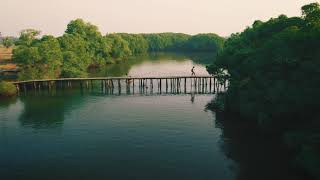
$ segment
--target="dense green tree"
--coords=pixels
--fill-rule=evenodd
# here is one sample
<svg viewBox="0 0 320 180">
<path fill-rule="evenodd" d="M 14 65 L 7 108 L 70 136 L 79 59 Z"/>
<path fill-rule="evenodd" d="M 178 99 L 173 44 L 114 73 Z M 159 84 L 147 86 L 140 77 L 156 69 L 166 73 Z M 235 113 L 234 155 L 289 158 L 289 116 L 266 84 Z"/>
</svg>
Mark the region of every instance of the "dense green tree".
<svg viewBox="0 0 320 180">
<path fill-rule="evenodd" d="M 40 39 L 32 39 L 34 40 L 29 39 L 26 41 L 21 41 L 23 43 L 13 50 L 13 58 L 16 63 L 20 66 L 21 71 L 19 74 L 19 79 L 34 79 L 55 78 L 60 75 L 60 67 L 62 64 L 62 54 L 58 40 L 52 36 L 44 36 Z M 23 42 L 29 42 L 26 44 Z"/>
<path fill-rule="evenodd" d="M 67 25 L 67 28 L 65 32 L 68 34 L 77 34 L 79 35 L 86 40 L 89 41 L 93 39 L 97 39 L 102 36 L 98 29 L 98 27 L 81 19 L 77 19 L 72 21 Z"/>
<path fill-rule="evenodd" d="M 214 34 L 203 34 L 192 37 L 192 36 L 180 33 L 137 34 L 131 34 L 123 33 L 102 35 L 99 30 L 98 27 L 81 19 L 72 20 L 68 25 L 64 35 L 57 38 L 50 36 L 45 36 L 39 39 L 40 31 L 29 29 L 23 30 L 19 38 L 16 43 L 17 47 L 14 50 L 14 60 L 18 63 L 22 70 L 20 74 L 20 79 L 31 79 L 55 77 L 86 77 L 88 69 L 95 68 L 108 64 L 127 60 L 130 56 L 142 54 L 147 52 L 164 51 L 204 51 L 217 52 L 221 47 L 224 39 Z"/>
<path fill-rule="evenodd" d="M 142 34 L 147 41 L 149 45 L 149 51 L 153 52 L 160 51 L 177 51 L 182 50 L 183 45 L 185 44 L 190 37 L 190 35 L 188 35 L 180 33 L 159 33 L 157 34 Z"/>
<path fill-rule="evenodd" d="M 88 45 L 86 41 L 78 34 L 64 34 L 63 36 L 58 38 L 61 48 L 63 55 L 62 76 L 65 77 L 82 77 L 86 76 L 87 69 L 89 65 L 90 65 L 92 61 L 90 53 L 87 51 Z"/>
<path fill-rule="evenodd" d="M 25 29 L 20 32 L 20 37 L 19 37 L 17 42 L 16 43 L 17 45 L 21 45 L 30 46 L 34 41 L 35 43 L 36 38 L 40 35 L 41 32 L 39 30 L 31 29 Z"/>
<path fill-rule="evenodd" d="M 143 54 L 148 52 L 149 45 L 146 39 L 140 34 L 134 34 L 120 33 L 119 35 L 126 41 L 128 42 L 129 48 L 131 51 L 133 55 Z"/>
<path fill-rule="evenodd" d="M 213 74 L 224 72 L 230 75 L 230 85 L 227 92 L 223 97 L 222 106 L 223 110 L 237 114 L 237 120 L 244 122 L 246 120 L 254 123 L 257 127 L 265 132 L 276 134 L 281 136 L 292 149 L 298 154 L 296 158 L 302 166 L 311 174 L 320 178 L 319 173 L 319 142 L 313 138 L 319 137 L 320 120 L 319 119 L 320 115 L 318 109 L 320 105 L 320 77 L 320 33 L 319 29 L 320 9 L 319 4 L 313 3 L 302 7 L 303 14 L 302 18 L 296 17 L 289 18 L 283 15 L 277 18 L 273 18 L 266 22 L 257 21 L 250 27 L 241 33 L 233 34 L 225 43 L 224 48 L 213 65 L 207 69 Z"/>
<path fill-rule="evenodd" d="M 87 75 L 87 67 L 85 63 L 80 59 L 83 57 L 78 56 L 75 52 L 71 51 L 66 51 L 63 53 L 64 63 L 63 61 L 62 72 L 62 76 L 65 77 L 86 77 Z"/>
<path fill-rule="evenodd" d="M 193 36 L 184 44 L 183 48 L 188 51 L 195 51 L 214 52 L 218 52 L 221 50 L 222 50 L 224 42 L 224 38 L 221 37 L 215 34 L 211 33 L 212 34 L 200 34 Z"/>
<path fill-rule="evenodd" d="M 247 117 L 260 119 L 259 122 L 265 122 L 272 123 L 272 121 L 279 123 L 278 119 L 285 121 L 290 120 L 290 117 L 297 117 L 298 114 L 292 112 L 300 113 L 299 109 L 306 107 L 307 103 L 311 110 L 314 103 L 308 94 L 319 89 L 313 85 L 314 80 L 310 81 L 310 75 L 314 76 L 320 71 L 316 68 L 319 64 L 316 59 L 319 58 L 318 51 L 318 46 L 320 42 L 316 40 L 320 34 L 315 31 L 311 33 L 312 28 L 307 27 L 308 22 L 296 17 L 288 18 L 284 16 L 280 16 L 279 18 L 271 19 L 267 22 L 260 24 L 255 23 L 251 28 L 246 29 L 243 33 L 232 35 L 225 44 L 224 50 L 219 56 L 215 64 L 209 68 L 210 72 L 214 73 L 222 69 L 227 70 L 231 77 L 231 85 L 228 94 L 230 100 L 233 99 L 230 107 Z M 305 92 L 301 91 L 301 84 L 305 85 Z M 287 116 L 286 119 L 281 117 Z"/>
<path fill-rule="evenodd" d="M 129 43 L 122 38 L 119 34 L 107 34 L 105 38 L 107 42 L 107 43 L 111 45 L 111 53 L 110 53 L 112 58 L 117 61 L 127 59 L 132 53 L 129 47 Z"/>
<path fill-rule="evenodd" d="M 99 31 L 98 27 L 89 23 L 85 22 L 81 19 L 77 19 L 72 21 L 67 25 L 67 27 L 66 34 L 70 34 L 75 35 L 82 38 L 83 40 L 87 45 L 86 49 L 88 52 L 90 56 L 90 60 L 93 61 L 89 64 L 94 64 L 98 65 L 100 64 L 104 64 L 108 58 L 110 53 L 110 45 L 108 45 L 104 38 Z"/>
<path fill-rule="evenodd" d="M 156 51 L 160 51 L 164 50 L 164 46 L 163 39 L 159 36 L 161 35 L 155 34 L 143 34 L 144 38 L 148 41 L 149 47 L 149 51 L 155 52 Z"/>
<path fill-rule="evenodd" d="M 314 24 L 312 25 L 316 24 L 319 25 L 320 19 L 320 5 L 317 3 L 312 3 L 307 5 L 306 5 L 302 7 L 302 12 L 303 18 L 310 24 Z"/>
<path fill-rule="evenodd" d="M 220 51 L 223 47 L 223 46 L 225 39 L 217 35 L 212 33 L 206 34 L 200 34 L 193 36 L 188 35 L 179 33 L 161 33 L 157 34 L 143 34 L 144 38 L 148 41 L 149 47 L 149 51 L 177 51 L 200 52 L 216 52 Z"/>
</svg>

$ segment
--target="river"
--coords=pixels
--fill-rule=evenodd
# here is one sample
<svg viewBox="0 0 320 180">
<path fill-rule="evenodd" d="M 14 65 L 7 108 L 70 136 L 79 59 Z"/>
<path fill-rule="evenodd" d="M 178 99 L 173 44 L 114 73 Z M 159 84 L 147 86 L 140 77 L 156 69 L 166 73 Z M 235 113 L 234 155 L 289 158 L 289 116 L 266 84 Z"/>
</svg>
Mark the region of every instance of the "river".
<svg viewBox="0 0 320 180">
<path fill-rule="evenodd" d="M 109 95 L 96 92 L 83 92 L 76 88 L 71 90 L 51 94 L 47 93 L 38 93 L 0 101 L 0 179 L 61 179 L 125 179 L 154 180 L 173 179 L 198 180 L 217 179 L 221 180 L 242 179 L 264 179 L 280 177 L 291 177 L 290 171 L 282 156 L 285 152 L 271 151 L 275 156 L 262 149 L 268 147 L 272 149 L 270 142 L 266 144 L 258 141 L 254 145 L 246 143 L 246 139 L 253 141 L 248 132 L 243 134 L 239 129 L 228 129 L 217 120 L 214 112 L 206 110 L 206 105 L 212 101 L 214 94 L 133 94 Z M 191 75 L 190 69 L 195 66 L 196 75 L 208 75 L 205 66 L 215 59 L 212 55 L 196 55 L 172 54 L 160 53 L 133 58 L 124 63 L 111 65 L 102 70 L 91 72 L 91 76 L 154 76 Z M 251 155 L 250 146 L 257 152 Z M 265 165 L 259 168 L 259 161 L 266 161 L 260 164 Z M 272 171 L 280 167 L 280 176 L 277 171 Z"/>
</svg>

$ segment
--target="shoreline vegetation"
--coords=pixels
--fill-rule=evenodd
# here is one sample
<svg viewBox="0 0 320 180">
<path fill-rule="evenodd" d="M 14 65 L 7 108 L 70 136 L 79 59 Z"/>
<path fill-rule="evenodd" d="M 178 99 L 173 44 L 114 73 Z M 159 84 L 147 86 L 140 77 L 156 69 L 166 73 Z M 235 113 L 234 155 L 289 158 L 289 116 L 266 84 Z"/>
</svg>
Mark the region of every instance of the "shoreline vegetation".
<svg viewBox="0 0 320 180">
<path fill-rule="evenodd" d="M 319 77 L 320 73 L 320 5 L 317 3 L 312 3 L 302 7 L 302 17 L 288 17 L 282 14 L 277 18 L 272 18 L 265 22 L 259 21 L 255 21 L 252 26 L 240 33 L 233 34 L 226 41 L 222 52 L 217 56 L 217 60 L 206 69 L 212 74 L 228 74 L 230 84 L 226 93 L 218 96 L 213 102 L 208 105 L 208 108 L 230 116 L 232 113 L 236 118 L 229 118 L 236 123 L 249 124 L 254 124 L 254 128 L 265 134 L 266 137 L 276 136 L 281 139 L 287 146 L 291 153 L 292 164 L 303 169 L 310 175 L 320 180 L 320 114 L 318 110 L 320 106 L 320 81 Z"/>
<path fill-rule="evenodd" d="M 17 94 L 17 90 L 15 85 L 9 82 L 1 81 L 0 79 L 0 97 L 12 97 L 16 95 Z"/>
<path fill-rule="evenodd" d="M 179 33 L 134 34 L 122 33 L 115 33 L 103 35 L 99 32 L 98 27 L 80 19 L 76 19 L 69 23 L 65 32 L 62 36 L 58 37 L 47 35 L 39 37 L 40 31 L 32 29 L 27 29 L 22 31 L 19 38 L 15 42 L 15 46 L 13 50 L 13 62 L 17 63 L 20 70 L 18 77 L 19 80 L 41 79 L 47 79 L 61 77 L 67 78 L 70 77 L 88 77 L 88 70 L 105 66 L 109 64 L 119 63 L 128 60 L 130 57 L 148 53 L 149 52 L 210 52 L 217 53 L 222 50 L 225 39 L 213 33 L 206 34 L 190 35 Z"/>
</svg>

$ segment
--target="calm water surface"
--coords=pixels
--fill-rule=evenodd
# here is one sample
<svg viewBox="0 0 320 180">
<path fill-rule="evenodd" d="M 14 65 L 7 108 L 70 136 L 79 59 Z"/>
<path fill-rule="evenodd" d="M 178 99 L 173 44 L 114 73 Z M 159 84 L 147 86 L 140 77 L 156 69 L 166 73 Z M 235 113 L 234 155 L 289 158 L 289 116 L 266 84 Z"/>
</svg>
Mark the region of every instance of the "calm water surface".
<svg viewBox="0 0 320 180">
<path fill-rule="evenodd" d="M 137 77 L 164 76 L 191 76 L 191 68 L 195 65 L 195 71 L 196 75 L 209 75 L 206 70 L 205 66 L 210 64 L 215 58 L 215 54 L 206 53 L 188 54 L 166 53 L 157 53 L 131 58 L 123 63 L 109 65 L 105 68 L 95 71 L 90 74 L 91 77 L 110 76 L 125 76 L 125 75 Z"/>
<path fill-rule="evenodd" d="M 236 129 L 227 129 L 217 121 L 214 112 L 204 110 L 207 104 L 214 98 L 214 94 L 164 94 L 106 95 L 98 91 L 84 92 L 76 89 L 52 93 L 34 93 L 14 99 L 0 100 L 0 179 L 9 180 L 21 179 L 25 180 L 32 179 L 132 179 L 146 180 L 153 179 L 165 180 L 178 179 L 202 180 L 213 179 L 223 180 L 234 179 L 262 179 L 277 178 L 280 171 L 281 177 L 290 177 L 290 170 L 283 161 L 283 152 L 272 151 L 272 144 L 252 140 L 252 135 L 247 132 L 243 134 Z M 93 72 L 91 76 L 122 76 L 126 74 L 134 76 L 173 75 L 189 75 L 191 67 L 196 65 L 196 74 L 207 75 L 205 65 L 212 56 L 189 56 L 173 54 L 158 54 L 133 59 L 123 64 L 113 65 L 99 71 Z M 255 153 L 250 152 L 252 148 Z"/>
</svg>

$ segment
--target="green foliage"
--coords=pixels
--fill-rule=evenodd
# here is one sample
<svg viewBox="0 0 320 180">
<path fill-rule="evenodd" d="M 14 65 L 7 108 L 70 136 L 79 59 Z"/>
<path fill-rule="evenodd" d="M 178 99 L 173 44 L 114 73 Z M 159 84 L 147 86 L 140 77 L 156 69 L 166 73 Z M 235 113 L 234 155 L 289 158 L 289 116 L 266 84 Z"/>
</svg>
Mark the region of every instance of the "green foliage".
<svg viewBox="0 0 320 180">
<path fill-rule="evenodd" d="M 7 37 L 6 37 L 2 39 L 2 43 L 4 47 L 8 48 L 14 45 L 14 41 L 13 38 Z"/>
<path fill-rule="evenodd" d="M 87 68 L 92 62 L 91 56 L 89 52 L 87 51 L 88 45 L 86 41 L 78 34 L 64 34 L 63 36 L 58 38 L 61 48 L 63 55 L 62 76 L 65 77 L 85 77 L 86 75 Z"/>
<path fill-rule="evenodd" d="M 176 51 L 199 52 L 211 52 L 216 53 L 220 51 L 223 47 L 223 46 L 225 39 L 217 35 L 212 33 L 206 34 L 200 34 L 193 36 L 188 35 L 179 33 L 161 33 L 159 34 L 143 34 L 143 35 L 148 42 L 149 46 L 149 51 Z"/>
<path fill-rule="evenodd" d="M 318 110 L 320 106 L 320 77 L 320 30 L 320 7 L 318 3 L 313 3 L 302 7 L 302 18 L 296 17 L 289 18 L 284 15 L 271 19 L 267 22 L 255 21 L 253 25 L 241 33 L 233 34 L 225 43 L 223 50 L 218 56 L 217 61 L 212 65 L 208 67 L 208 71 L 212 74 L 226 73 L 230 74 L 230 85 L 225 96 L 224 105 L 226 111 L 242 116 L 236 120 L 246 120 L 253 123 L 265 132 L 282 135 L 288 132 L 302 131 L 303 133 L 288 136 L 285 138 L 288 143 L 290 148 L 297 154 L 296 162 L 310 174 L 319 179 L 319 132 L 320 124 L 319 120 L 320 114 Z"/>
<path fill-rule="evenodd" d="M 22 31 L 19 38 L 16 43 L 17 47 L 13 50 L 13 59 L 19 66 L 21 70 L 19 74 L 19 79 L 23 80 L 32 79 L 38 79 L 64 77 L 86 77 L 88 69 L 115 63 L 126 60 L 133 55 L 138 55 L 146 53 L 150 51 L 209 51 L 214 53 L 221 50 L 224 39 L 214 34 L 203 34 L 192 36 L 180 33 L 139 34 L 131 34 L 123 33 L 102 35 L 99 31 L 98 27 L 81 19 L 72 20 L 68 25 L 64 35 L 60 37 L 56 38 L 52 36 L 46 36 L 38 38 L 40 31 L 28 29 Z"/>
<path fill-rule="evenodd" d="M 180 50 L 190 37 L 190 35 L 183 34 L 179 33 L 161 33 L 157 34 L 142 34 L 143 36 L 147 41 L 149 45 L 149 51 L 153 52 L 160 51 L 176 51 Z"/>
<path fill-rule="evenodd" d="M 312 3 L 307 5 L 306 5 L 302 7 L 302 11 L 303 17 L 310 25 L 318 25 L 319 27 L 320 19 L 320 7 L 319 3 Z"/>
<path fill-rule="evenodd" d="M 127 59 L 132 53 L 129 47 L 129 43 L 122 38 L 121 35 L 117 34 L 108 34 L 105 38 L 107 42 L 107 43 L 111 45 L 111 53 L 110 53 L 112 58 L 116 60 L 120 60 Z"/>
<path fill-rule="evenodd" d="M 193 36 L 185 43 L 183 48 L 188 51 L 193 51 L 218 52 L 222 50 L 224 42 L 224 38 L 221 37 L 215 34 L 211 33 L 212 34 L 200 34 Z"/>
<path fill-rule="evenodd" d="M 124 40 L 128 42 L 129 49 L 130 49 L 133 55 L 135 55 L 144 54 L 148 52 L 149 45 L 147 40 L 140 34 L 134 34 L 121 33 L 117 34 L 120 35 Z"/>
<path fill-rule="evenodd" d="M 60 75 L 60 67 L 62 63 L 62 54 L 58 40 L 52 36 L 44 36 L 40 39 L 28 38 L 25 41 L 20 38 L 20 45 L 14 49 L 13 54 L 13 60 L 21 67 L 21 71 L 19 74 L 19 79 L 23 80 L 28 79 L 40 79 L 55 78 Z M 24 36 L 24 34 L 21 35 Z"/>
<path fill-rule="evenodd" d="M 72 21 L 67 25 L 67 29 L 65 32 L 68 34 L 76 34 L 80 36 L 86 40 L 89 41 L 100 38 L 102 36 L 100 32 L 99 31 L 97 26 L 90 24 L 92 23 L 83 22 L 85 21 L 81 19 L 77 19 Z"/>
<path fill-rule="evenodd" d="M 82 57 L 77 55 L 77 54 L 72 51 L 67 51 L 63 53 L 64 63 L 63 61 L 62 72 L 62 76 L 65 77 L 86 77 L 87 75 L 87 64 L 80 59 Z"/>
<path fill-rule="evenodd" d="M 85 22 L 81 19 L 77 19 L 75 20 L 70 22 L 67 26 L 66 34 L 77 36 L 77 37 L 76 41 L 80 41 L 85 46 L 87 53 L 86 57 L 88 62 L 88 66 L 91 65 L 98 65 L 105 64 L 106 61 L 109 57 L 111 49 L 110 50 L 111 47 L 104 38 L 99 31 L 97 26 L 93 25 L 90 23 Z"/>
<path fill-rule="evenodd" d="M 17 94 L 17 90 L 14 84 L 10 83 L 11 82 L 0 81 L 0 97 L 9 97 L 13 96 Z"/>
<path fill-rule="evenodd" d="M 315 17 L 310 19 L 306 18 L 310 14 L 315 14 L 319 9 L 312 5 L 313 9 L 304 5 L 304 18 L 289 18 L 283 15 L 265 22 L 257 21 L 252 26 L 239 34 L 234 34 L 226 41 L 224 49 L 219 55 L 216 63 L 208 68 L 212 74 L 221 73 L 221 69 L 230 74 L 231 78 L 230 80 L 231 84 L 229 88 L 227 102 L 229 108 L 240 113 L 247 118 L 256 119 L 258 123 L 273 125 L 280 129 L 287 128 L 286 123 L 300 120 L 300 118 L 310 117 L 320 104 L 314 99 L 320 99 L 319 90 L 320 79 L 316 77 L 320 76 L 320 63 L 318 59 L 320 58 L 320 32 L 314 22 Z"/>
<path fill-rule="evenodd" d="M 27 46 L 32 44 L 36 38 L 36 37 L 40 35 L 40 31 L 32 29 L 25 29 L 20 32 L 20 36 L 17 42 L 16 41 L 16 45 L 23 45 Z"/>
</svg>

